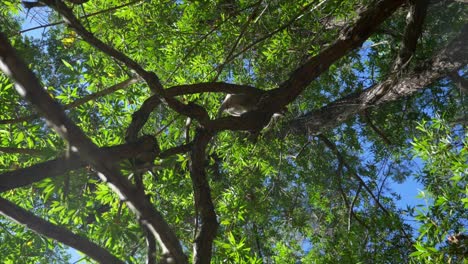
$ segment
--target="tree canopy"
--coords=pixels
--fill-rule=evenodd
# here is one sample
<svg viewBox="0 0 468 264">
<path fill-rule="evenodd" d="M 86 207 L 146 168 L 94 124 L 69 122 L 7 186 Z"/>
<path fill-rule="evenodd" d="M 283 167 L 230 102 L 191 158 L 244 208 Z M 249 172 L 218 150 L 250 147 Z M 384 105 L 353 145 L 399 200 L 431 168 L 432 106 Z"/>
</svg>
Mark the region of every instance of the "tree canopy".
<svg viewBox="0 0 468 264">
<path fill-rule="evenodd" d="M 30 1 L 2 0 L 0 22 L 0 215 L 0 255 L 5 263 L 69 263 L 69 246 L 83 253 L 82 261 L 104 263 L 464 263 L 468 254 L 468 148 L 466 138 L 467 115 L 468 6 L 464 0 L 356 0 L 344 1 L 322 0 L 132 0 L 50 0 Z M 419 193 L 425 206 L 402 208 L 399 194 L 391 187 L 408 179 L 416 180 L 425 188 Z M 228 94 L 250 99 L 249 110 L 237 116 L 217 112 Z M 33 19 L 39 26 L 25 27 Z"/>
</svg>

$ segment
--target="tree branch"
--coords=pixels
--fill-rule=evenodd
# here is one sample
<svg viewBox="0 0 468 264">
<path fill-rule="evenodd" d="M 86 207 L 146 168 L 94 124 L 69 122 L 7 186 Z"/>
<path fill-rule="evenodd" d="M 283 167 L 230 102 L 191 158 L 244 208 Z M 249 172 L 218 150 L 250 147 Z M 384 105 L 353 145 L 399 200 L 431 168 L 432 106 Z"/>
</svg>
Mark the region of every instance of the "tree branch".
<svg viewBox="0 0 468 264">
<path fill-rule="evenodd" d="M 4 147 L 0 147 L 0 153 L 15 154 L 23 154 L 35 156 L 40 156 L 45 154 L 45 150 L 36 149 L 26 148 L 22 148 Z"/>
<path fill-rule="evenodd" d="M 133 70 L 149 83 L 151 79 L 151 83 L 158 87 L 150 87 L 155 89 L 154 93 L 159 93 L 163 88 L 158 78 L 155 74 L 151 74 L 144 69 L 135 61 L 123 53 L 119 51 L 97 38 L 83 26 L 73 13 L 73 11 L 65 4 L 60 0 L 42 0 L 43 2 L 56 11 L 62 16 L 66 24 L 67 24 L 72 28 L 87 42 L 99 50 L 123 63 L 128 67 Z"/>
<path fill-rule="evenodd" d="M 350 94 L 325 106 L 290 121 L 289 125 L 286 129 L 293 133 L 318 134 L 328 129 L 335 127 L 356 114 L 370 107 L 397 100 L 404 97 L 409 96 L 427 86 L 437 80 L 444 77 L 449 73 L 457 70 L 468 63 L 468 45 L 466 45 L 468 37 L 468 25 L 465 25 L 458 36 L 440 52 L 431 59 L 421 64 L 421 67 L 415 69 L 405 77 L 401 77 L 393 75 L 386 80 L 367 89 L 361 92 Z"/>
<path fill-rule="evenodd" d="M 143 0 L 136 0 L 138 1 L 133 1 L 128 3 L 113 7 L 96 12 L 82 16 L 81 15 L 80 19 L 87 18 L 93 16 L 111 11 L 114 11 L 119 9 L 125 7 L 141 2 L 143 2 Z M 18 34 L 22 34 L 30 31 L 38 29 L 45 28 L 58 25 L 65 23 L 65 21 L 57 21 L 59 22 L 49 23 L 51 24 L 42 25 L 30 28 L 24 30 L 18 31 Z"/>
<path fill-rule="evenodd" d="M 371 197 L 379 208 L 387 215 L 391 216 L 392 214 L 380 203 L 379 199 L 375 196 L 370 188 L 367 184 L 355 171 L 345 160 L 344 157 L 338 149 L 337 146 L 326 137 L 321 134 L 316 136 L 336 155 L 338 159 L 351 174 L 360 184 L 366 191 Z M 412 244 L 412 240 L 410 236 L 408 235 L 404 229 L 400 228 L 401 231 L 404 235 L 410 244 Z M 353 205 L 352 203 L 350 206 L 350 210 L 352 211 Z"/>
<path fill-rule="evenodd" d="M 468 80 L 467 80 L 459 75 L 455 70 L 454 72 L 450 72 L 448 75 L 455 84 L 456 86 L 460 91 L 461 92 L 465 94 L 468 94 Z"/>
<path fill-rule="evenodd" d="M 108 252 L 107 250 L 85 238 L 75 234 L 63 227 L 51 223 L 43 219 L 38 217 L 31 213 L 5 199 L 0 196 L 0 214 L 20 224 L 25 226 L 38 234 L 51 238 L 76 249 L 82 252 L 96 261 L 100 263 L 125 263 Z"/>
<path fill-rule="evenodd" d="M 257 6 L 256 7 L 250 15 L 247 20 L 242 27 L 239 34 L 233 44 L 227 56 L 223 62 L 217 67 L 216 71 L 217 71 L 216 75 L 213 79 L 213 80 L 217 80 L 219 76 L 222 72 L 224 68 L 227 64 L 227 61 L 231 59 L 231 57 L 236 49 L 249 26 L 257 15 L 262 2 L 260 1 L 259 1 Z"/>
<path fill-rule="evenodd" d="M 0 174 L 0 193 L 16 188 L 23 187 L 46 178 L 51 178 L 59 176 L 71 171 L 87 166 L 89 164 L 82 160 L 77 154 L 72 152 L 68 158 L 64 156 L 56 159 L 33 165 L 29 167 L 16 170 Z M 139 156 L 145 153 L 154 151 L 154 149 L 158 147 L 155 139 L 151 136 L 145 136 L 134 142 L 111 147 L 104 147 L 100 149 L 104 154 L 112 158 L 112 162 L 117 162 L 137 156 Z M 174 147 L 163 151 L 159 154 L 159 158 L 166 158 L 173 155 L 190 151 L 192 144 L 191 144 Z"/>
<path fill-rule="evenodd" d="M 279 88 L 272 90 L 268 92 L 268 100 L 263 100 L 263 102 L 259 107 L 262 111 L 277 112 L 291 102 L 314 80 L 321 74 L 327 70 L 331 64 L 335 62 L 347 54 L 352 50 L 360 46 L 371 34 L 375 32 L 380 24 L 393 14 L 394 11 L 406 1 L 402 0 L 379 0 L 360 14 L 354 25 L 344 28 L 337 40 L 319 54 L 311 58 L 307 62 L 291 73 L 289 79 L 280 84 Z"/>
<path fill-rule="evenodd" d="M 365 121 L 370 127 L 384 142 L 386 144 L 389 146 L 393 145 L 392 143 L 382 130 L 380 129 L 373 123 L 367 110 L 369 109 L 365 109 L 363 112 L 362 116 L 363 116 Z"/>
<path fill-rule="evenodd" d="M 210 187 L 207 179 L 205 170 L 206 152 L 207 145 L 212 137 L 212 134 L 202 129 L 198 128 L 194 139 L 194 143 L 191 155 L 191 162 L 190 171 L 194 192 L 195 206 L 196 210 L 200 210 L 201 222 L 201 228 L 195 238 L 193 258 L 193 263 L 200 264 L 208 264 L 211 262 L 212 250 L 212 245 L 219 225 L 212 201 Z"/>
<path fill-rule="evenodd" d="M 148 72 L 139 64 L 128 56 L 103 42 L 86 29 L 75 16 L 72 10 L 65 5 L 61 0 L 44 0 L 42 1 L 55 10 L 61 15 L 62 15 L 66 23 L 78 33 L 86 42 L 108 55 L 118 60 L 134 71 L 144 79 L 153 93 L 162 97 L 162 102 L 166 104 L 175 111 L 183 115 L 196 119 L 201 123 L 205 122 L 207 116 L 206 111 L 200 107 L 197 107 L 193 105 L 186 105 L 171 97 L 167 97 L 159 78 L 154 72 Z"/>
<path fill-rule="evenodd" d="M 72 152 L 76 152 L 99 172 L 98 176 L 111 187 L 137 216 L 139 220 L 148 227 L 159 242 L 162 248 L 166 260 L 172 259 L 177 263 L 186 263 L 187 259 L 176 236 L 162 216 L 153 206 L 143 193 L 138 193 L 133 185 L 120 172 L 115 166 L 110 158 L 103 153 L 83 132 L 80 128 L 69 119 L 65 114 L 62 107 L 55 101 L 51 97 L 42 87 L 33 72 L 29 70 L 25 63 L 17 57 L 16 52 L 2 32 L 0 34 L 0 69 L 2 70 L 15 81 L 15 87 L 18 93 L 30 102 L 37 108 L 38 112 L 46 118 L 50 126 L 63 138 L 68 141 Z M 59 3 L 59 1 L 54 1 L 54 3 Z"/>
<path fill-rule="evenodd" d="M 407 23 L 403 37 L 403 41 L 397 58 L 396 58 L 392 67 L 392 72 L 395 72 L 403 68 L 409 61 L 413 55 L 416 50 L 416 46 L 419 38 L 421 34 L 425 18 L 427 13 L 427 9 L 429 5 L 429 0 L 410 0 L 410 9 L 407 16 Z"/>
<path fill-rule="evenodd" d="M 133 77 L 126 80 L 111 86 L 105 89 L 98 92 L 87 95 L 72 102 L 63 106 L 65 110 L 71 109 L 83 105 L 88 102 L 99 98 L 105 96 L 114 92 L 125 88 L 133 84 L 137 83 L 140 79 L 139 77 Z M 40 117 L 38 114 L 33 114 L 31 115 L 25 116 L 13 119 L 0 120 L 0 124 L 12 124 L 31 121 Z"/>
</svg>

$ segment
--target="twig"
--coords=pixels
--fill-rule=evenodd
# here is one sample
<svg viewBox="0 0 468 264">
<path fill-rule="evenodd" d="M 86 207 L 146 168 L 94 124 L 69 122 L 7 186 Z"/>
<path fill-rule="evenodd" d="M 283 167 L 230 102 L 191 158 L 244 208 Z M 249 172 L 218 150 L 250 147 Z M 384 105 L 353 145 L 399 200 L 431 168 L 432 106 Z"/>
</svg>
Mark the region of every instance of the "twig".
<svg viewBox="0 0 468 264">
<path fill-rule="evenodd" d="M 119 9 L 125 7 L 141 2 L 143 2 L 143 0 L 136 0 L 138 1 L 133 1 L 125 4 L 113 7 L 106 9 L 93 13 L 79 17 L 81 18 L 79 19 L 86 18 L 111 11 L 114 11 Z M 45 25 L 38 26 L 19 31 L 18 30 L 18 34 L 22 34 L 27 32 L 30 31 L 42 28 L 45 28 L 58 25 L 65 23 L 64 21 L 58 21 L 60 22 L 56 22 Z"/>
<path fill-rule="evenodd" d="M 65 110 L 71 109 L 85 104 L 90 101 L 95 100 L 119 90 L 123 89 L 133 84 L 137 83 L 141 79 L 138 77 L 133 77 L 126 80 L 116 84 L 98 92 L 87 95 L 72 102 L 63 106 Z M 11 119 L 0 120 L 0 124 L 12 124 L 31 121 L 40 117 L 38 114 L 34 114 L 30 115 L 17 118 Z"/>
<path fill-rule="evenodd" d="M 387 215 L 391 216 L 392 214 L 384 207 L 373 193 L 366 183 L 345 160 L 343 155 L 340 152 L 334 143 L 329 140 L 328 138 L 321 134 L 319 135 L 316 136 L 337 156 L 337 157 L 343 164 L 351 174 L 360 184 L 366 191 L 371 197 L 379 208 Z M 408 243 L 412 244 L 412 240 L 411 238 L 406 232 L 403 228 L 400 228 L 401 231 L 406 238 L 408 242 Z M 351 205 L 350 208 L 352 208 Z"/>
</svg>

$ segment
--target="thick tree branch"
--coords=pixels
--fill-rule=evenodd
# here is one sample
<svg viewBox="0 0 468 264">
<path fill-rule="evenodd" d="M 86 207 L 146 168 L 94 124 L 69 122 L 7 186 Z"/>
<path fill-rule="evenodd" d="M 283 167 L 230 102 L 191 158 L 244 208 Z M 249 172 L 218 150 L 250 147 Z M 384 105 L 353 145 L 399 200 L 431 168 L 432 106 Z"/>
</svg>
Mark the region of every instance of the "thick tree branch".
<svg viewBox="0 0 468 264">
<path fill-rule="evenodd" d="M 125 263 L 111 254 L 105 249 L 83 237 L 77 235 L 63 227 L 51 223 L 43 219 L 38 217 L 31 213 L 5 199 L 0 196 L 0 214 L 24 226 L 41 235 L 51 238 L 76 249 L 82 252 L 96 261 L 100 263 Z"/>
<path fill-rule="evenodd" d="M 70 171 L 82 168 L 89 164 L 81 159 L 76 153 L 70 153 L 70 156 L 66 157 L 61 157 L 56 159 L 33 165 L 29 167 L 16 170 L 0 174 L 0 193 L 16 188 L 23 187 L 46 178 L 53 178 L 64 174 Z M 104 155 L 111 157 L 113 162 L 117 162 L 134 157 L 144 155 L 144 153 L 152 152 L 157 148 L 158 148 L 156 140 L 150 136 L 144 136 L 135 142 L 111 147 L 105 147 L 100 149 Z M 173 155 L 190 151 L 192 145 L 188 144 L 175 147 L 162 151 L 159 155 L 160 158 L 166 158 Z"/>
<path fill-rule="evenodd" d="M 174 260 L 177 263 L 186 263 L 187 259 L 175 234 L 159 213 L 143 193 L 138 193 L 135 188 L 120 172 L 115 166 L 110 158 L 103 153 L 97 146 L 92 143 L 78 126 L 71 121 L 65 114 L 62 107 L 54 100 L 50 96 L 42 87 L 33 72 L 29 70 L 25 63 L 17 57 L 16 52 L 2 32 L 0 34 L 0 69 L 15 81 L 15 87 L 19 94 L 29 101 L 37 108 L 38 112 L 46 118 L 50 126 L 63 138 L 68 141 L 72 151 L 79 153 L 80 157 L 91 164 L 98 172 L 98 176 L 111 187 L 137 216 L 138 220 L 145 224 L 159 241 L 166 259 Z M 55 4 L 60 1 L 54 1 Z"/>
<path fill-rule="evenodd" d="M 407 19 L 407 23 L 403 37 L 403 41 L 398 56 L 395 61 L 392 67 L 392 71 L 397 71 L 403 68 L 409 61 L 413 55 L 416 50 L 416 46 L 419 38 L 422 32 L 424 21 L 427 13 L 427 9 L 429 5 L 429 0 L 410 0 L 410 9 L 408 13 Z"/>
<path fill-rule="evenodd" d="M 360 46 L 371 34 L 375 32 L 380 24 L 393 14 L 394 11 L 406 1 L 403 0 L 378 0 L 371 6 L 361 13 L 354 25 L 345 28 L 337 40 L 319 54 L 313 57 L 293 72 L 291 74 L 288 80 L 280 84 L 279 88 L 273 90 L 268 92 L 268 100 L 264 100 L 259 107 L 262 111 L 277 112 L 291 102 L 314 80 L 321 74 L 328 70 L 329 66 L 347 54 L 352 50 Z"/>
<path fill-rule="evenodd" d="M 199 83 L 195 84 L 174 86 L 165 90 L 166 96 L 171 97 L 192 94 L 210 92 L 219 92 L 235 94 L 239 93 L 254 94 L 262 94 L 265 92 L 248 85 L 240 85 L 221 82 L 209 82 L 207 83 Z M 139 110 L 132 115 L 132 121 L 127 130 L 126 134 L 126 138 L 133 137 L 138 134 L 138 133 L 147 121 L 153 110 L 162 102 L 158 95 L 153 95 L 144 101 Z"/>
<path fill-rule="evenodd" d="M 388 79 L 361 92 L 350 94 L 319 109 L 308 113 L 291 121 L 287 129 L 294 133 L 318 134 L 323 131 L 337 126 L 341 123 L 367 108 L 400 99 L 411 95 L 450 73 L 459 69 L 468 63 L 468 45 L 466 45 L 468 38 L 468 25 L 465 25 L 460 33 L 450 44 L 431 59 L 422 64 L 419 68 L 415 69 L 405 77 L 401 77 L 394 75 L 390 76 Z"/>
<path fill-rule="evenodd" d="M 205 170 L 206 152 L 207 145 L 212 137 L 212 134 L 199 128 L 196 132 L 194 143 L 191 155 L 191 162 L 190 171 L 194 192 L 195 208 L 200 211 L 201 221 L 201 227 L 195 238 L 193 258 L 193 263 L 200 264 L 208 264 L 211 262 L 212 250 L 212 244 L 217 232 L 218 226 L 217 218 L 211 196 L 211 193 Z"/>
</svg>

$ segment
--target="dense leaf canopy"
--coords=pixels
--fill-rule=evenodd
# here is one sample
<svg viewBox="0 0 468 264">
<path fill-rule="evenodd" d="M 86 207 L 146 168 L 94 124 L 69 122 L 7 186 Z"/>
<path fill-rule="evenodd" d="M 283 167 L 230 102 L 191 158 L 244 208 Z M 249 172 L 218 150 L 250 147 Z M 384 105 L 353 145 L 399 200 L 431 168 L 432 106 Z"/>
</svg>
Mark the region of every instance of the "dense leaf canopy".
<svg viewBox="0 0 468 264">
<path fill-rule="evenodd" d="M 336 1 L 332 0 L 156 0 L 30 1 L 2 0 L 0 7 L 0 215 L 0 255 L 4 263 L 70 263 L 70 246 L 82 252 L 83 261 L 105 263 L 372 263 L 461 263 L 468 254 L 467 117 L 468 7 L 465 1 L 393 0 Z M 426 207 L 405 207 L 393 187 L 409 179 L 420 183 Z M 227 94 L 249 99 L 232 105 L 249 110 L 235 117 L 218 110 Z"/>
</svg>

